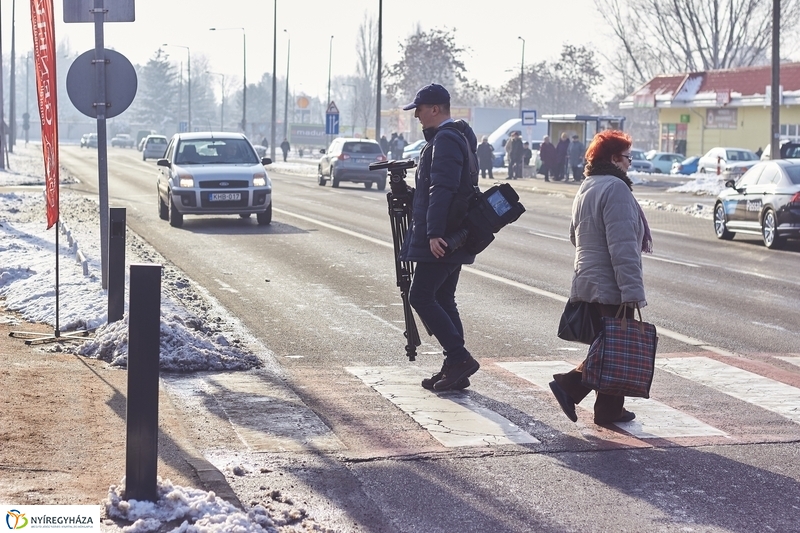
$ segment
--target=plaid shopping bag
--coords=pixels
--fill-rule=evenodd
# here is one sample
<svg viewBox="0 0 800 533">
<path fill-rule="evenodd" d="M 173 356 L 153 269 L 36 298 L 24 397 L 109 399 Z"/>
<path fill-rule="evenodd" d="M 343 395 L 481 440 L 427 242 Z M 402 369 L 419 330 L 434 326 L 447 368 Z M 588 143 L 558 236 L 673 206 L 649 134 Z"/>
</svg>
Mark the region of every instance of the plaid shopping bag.
<svg viewBox="0 0 800 533">
<path fill-rule="evenodd" d="M 604 327 L 591 345 L 582 372 L 583 384 L 599 392 L 612 395 L 649 398 L 649 392 L 654 372 L 654 363 L 658 338 L 655 325 L 641 321 L 641 313 L 637 305 L 640 320 L 619 318 L 620 312 L 614 317 L 602 317 Z"/>
</svg>

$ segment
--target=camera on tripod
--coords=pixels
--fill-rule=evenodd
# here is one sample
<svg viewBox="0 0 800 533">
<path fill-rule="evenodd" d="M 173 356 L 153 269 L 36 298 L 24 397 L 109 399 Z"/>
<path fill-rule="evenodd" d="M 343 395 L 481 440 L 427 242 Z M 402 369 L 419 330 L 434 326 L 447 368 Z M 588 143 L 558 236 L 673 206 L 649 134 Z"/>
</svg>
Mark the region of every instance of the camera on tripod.
<svg viewBox="0 0 800 533">
<path fill-rule="evenodd" d="M 403 187 L 407 169 L 413 168 L 417 165 L 413 159 L 406 159 L 402 160 L 390 160 L 379 162 L 369 164 L 369 171 L 378 170 L 388 170 L 389 174 L 390 186 L 394 188 L 398 194 Z"/>
</svg>

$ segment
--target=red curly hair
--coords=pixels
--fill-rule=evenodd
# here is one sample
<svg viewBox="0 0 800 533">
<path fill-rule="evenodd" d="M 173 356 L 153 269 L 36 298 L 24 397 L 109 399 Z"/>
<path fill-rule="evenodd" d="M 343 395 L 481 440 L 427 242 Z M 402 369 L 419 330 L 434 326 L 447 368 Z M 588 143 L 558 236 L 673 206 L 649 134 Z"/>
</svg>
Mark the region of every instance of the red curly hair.
<svg viewBox="0 0 800 533">
<path fill-rule="evenodd" d="M 588 163 L 595 165 L 600 162 L 610 162 L 612 156 L 621 154 L 632 146 L 632 140 L 629 135 L 618 130 L 605 130 L 595 135 L 588 148 L 585 157 Z"/>
</svg>

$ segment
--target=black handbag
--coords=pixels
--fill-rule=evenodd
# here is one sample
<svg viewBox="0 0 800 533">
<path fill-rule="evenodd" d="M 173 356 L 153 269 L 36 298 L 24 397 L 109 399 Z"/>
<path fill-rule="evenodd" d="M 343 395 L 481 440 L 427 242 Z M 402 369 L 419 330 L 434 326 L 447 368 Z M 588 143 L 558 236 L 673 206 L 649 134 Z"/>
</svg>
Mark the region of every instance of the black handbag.
<svg viewBox="0 0 800 533">
<path fill-rule="evenodd" d="M 590 346 L 603 326 L 602 319 L 598 310 L 588 302 L 580 301 L 573 302 L 568 301 L 561 316 L 557 336 L 563 340 L 579 342 Z"/>
</svg>

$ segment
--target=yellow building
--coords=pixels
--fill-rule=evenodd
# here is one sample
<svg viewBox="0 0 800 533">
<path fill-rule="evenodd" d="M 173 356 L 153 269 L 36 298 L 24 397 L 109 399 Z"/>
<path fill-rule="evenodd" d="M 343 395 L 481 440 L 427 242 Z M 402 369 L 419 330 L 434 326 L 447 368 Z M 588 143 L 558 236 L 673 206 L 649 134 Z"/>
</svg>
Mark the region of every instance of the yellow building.
<svg viewBox="0 0 800 533">
<path fill-rule="evenodd" d="M 653 108 L 657 109 L 660 133 L 659 150 L 687 155 L 702 155 L 714 147 L 739 147 L 756 151 L 770 144 L 771 126 L 771 66 L 764 66 L 658 76 L 643 85 L 620 103 L 620 109 Z M 780 134 L 782 138 L 800 141 L 800 63 L 786 63 L 781 65 Z"/>
</svg>

